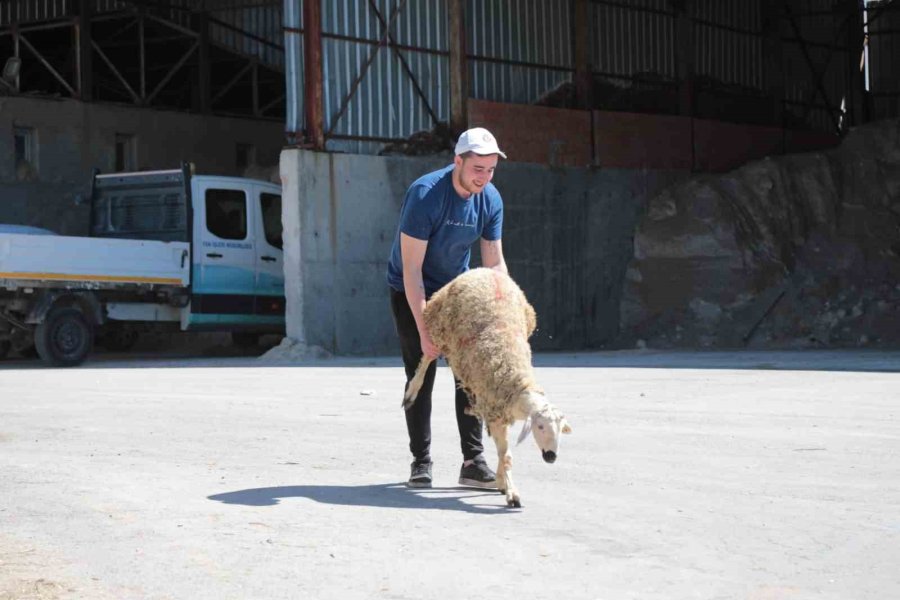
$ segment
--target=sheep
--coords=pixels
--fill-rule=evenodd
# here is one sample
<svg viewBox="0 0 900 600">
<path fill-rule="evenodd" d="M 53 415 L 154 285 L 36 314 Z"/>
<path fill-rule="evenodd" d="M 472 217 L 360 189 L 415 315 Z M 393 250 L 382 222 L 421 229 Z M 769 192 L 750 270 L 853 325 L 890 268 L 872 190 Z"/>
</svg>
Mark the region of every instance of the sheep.
<svg viewBox="0 0 900 600">
<path fill-rule="evenodd" d="M 469 412 L 487 424 L 488 433 L 494 440 L 498 454 L 497 483 L 499 491 L 505 494 L 507 506 L 521 508 L 521 499 L 512 479 L 512 457 L 507 438 L 508 429 L 517 419 L 525 421 L 517 442 L 521 443 L 531 431 L 546 463 L 556 461 L 560 433 L 571 434 L 571 429 L 562 413 L 549 402 L 535 380 L 528 339 L 536 328 L 536 315 L 518 285 L 506 274 L 488 268 L 476 268 L 461 274 L 434 294 L 424 309 L 425 324 L 434 344 L 446 358 L 454 374 L 469 397 Z M 404 396 L 403 407 L 408 410 L 414 403 L 431 360 L 423 356 L 414 376 L 410 381 Z"/>
</svg>

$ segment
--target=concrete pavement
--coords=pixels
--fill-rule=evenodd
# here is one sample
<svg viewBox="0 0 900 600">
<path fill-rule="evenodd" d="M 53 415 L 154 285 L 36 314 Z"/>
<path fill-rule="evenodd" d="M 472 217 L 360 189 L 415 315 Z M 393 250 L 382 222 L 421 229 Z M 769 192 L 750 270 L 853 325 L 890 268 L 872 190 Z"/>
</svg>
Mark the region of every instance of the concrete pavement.
<svg viewBox="0 0 900 600">
<path fill-rule="evenodd" d="M 332 359 L 292 367 L 248 359 L 102 359 L 73 370 L 45 369 L 32 362 L 0 362 L 0 598 L 313 598 L 469 598 L 476 597 L 622 599 L 632 598 L 857 599 L 900 597 L 900 352 L 822 352 L 674 353 L 630 352 L 538 355 L 538 378 L 573 426 L 554 465 L 545 464 L 531 439 L 514 449 L 515 471 L 525 508 L 508 510 L 499 494 L 456 488 L 460 459 L 452 407 L 452 380 L 446 367 L 439 369 L 434 412 L 435 489 L 405 489 L 409 460 L 400 398 L 402 375 L 398 359 Z"/>
</svg>

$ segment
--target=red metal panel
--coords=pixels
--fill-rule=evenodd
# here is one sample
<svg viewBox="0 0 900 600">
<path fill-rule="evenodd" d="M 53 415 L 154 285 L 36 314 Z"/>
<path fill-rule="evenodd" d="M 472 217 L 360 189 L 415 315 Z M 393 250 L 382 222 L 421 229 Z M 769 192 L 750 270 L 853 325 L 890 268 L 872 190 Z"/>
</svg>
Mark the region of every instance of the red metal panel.
<svg viewBox="0 0 900 600">
<path fill-rule="evenodd" d="M 752 126 L 696 119 L 694 119 L 695 171 L 723 172 L 736 168 L 747 162 L 767 156 L 783 154 L 784 145 L 784 130 L 779 128 Z"/>
<path fill-rule="evenodd" d="M 796 153 L 823 150 L 835 147 L 840 144 L 840 139 L 836 135 L 822 132 L 806 131 L 786 131 L 785 136 L 785 149 L 786 153 Z"/>
<path fill-rule="evenodd" d="M 590 111 L 559 109 L 536 106 L 499 103 L 470 99 L 468 103 L 469 127 L 482 126 L 492 131 L 510 160 L 562 166 L 585 167 L 592 164 L 592 152 L 590 135 L 591 121 Z"/>
<path fill-rule="evenodd" d="M 321 0 L 305 0 L 303 4 L 303 21 L 305 29 L 304 42 L 305 98 L 307 133 L 307 143 L 311 144 L 314 149 L 322 151 L 325 147 L 325 133 L 323 97 L 322 46 L 321 11 Z"/>
<path fill-rule="evenodd" d="M 691 119 L 684 117 L 601 111 L 593 111 L 593 119 L 596 165 L 602 167 L 631 168 L 680 169 L 690 170 L 692 166 L 691 135 Z"/>
</svg>

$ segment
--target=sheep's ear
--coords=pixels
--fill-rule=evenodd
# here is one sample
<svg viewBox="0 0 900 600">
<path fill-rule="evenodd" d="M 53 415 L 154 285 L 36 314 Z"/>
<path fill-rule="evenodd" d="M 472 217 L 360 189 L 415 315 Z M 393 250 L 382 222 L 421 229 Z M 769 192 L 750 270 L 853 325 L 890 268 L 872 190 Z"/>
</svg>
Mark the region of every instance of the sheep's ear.
<svg viewBox="0 0 900 600">
<path fill-rule="evenodd" d="M 564 434 L 570 434 L 572 433 L 572 429 L 565 418 L 563 418 L 562 423 L 561 432 Z"/>
<path fill-rule="evenodd" d="M 522 431 L 520 433 L 517 440 L 517 445 L 521 444 L 525 440 L 532 429 L 532 419 L 530 415 L 526 419 L 523 425 Z"/>
</svg>

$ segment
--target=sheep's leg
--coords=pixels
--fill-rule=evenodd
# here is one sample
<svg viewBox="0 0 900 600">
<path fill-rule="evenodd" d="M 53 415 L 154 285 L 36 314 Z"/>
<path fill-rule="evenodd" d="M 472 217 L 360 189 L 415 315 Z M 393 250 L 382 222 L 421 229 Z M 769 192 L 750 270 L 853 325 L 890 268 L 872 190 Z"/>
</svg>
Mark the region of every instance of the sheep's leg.
<svg viewBox="0 0 900 600">
<path fill-rule="evenodd" d="M 409 410 L 415 402 L 415 400 L 423 384 L 426 373 L 433 359 L 429 359 L 423 356 L 412 379 L 408 383 L 403 399 L 402 406 L 405 410 Z"/>
<path fill-rule="evenodd" d="M 494 421 L 489 424 L 489 430 L 494 440 L 496 446 L 498 458 L 498 466 L 496 474 L 498 490 L 506 496 L 507 505 L 511 507 L 521 508 L 521 502 L 520 497 L 512 479 L 512 456 L 509 448 L 508 431 L 508 425 L 500 421 Z"/>
</svg>

